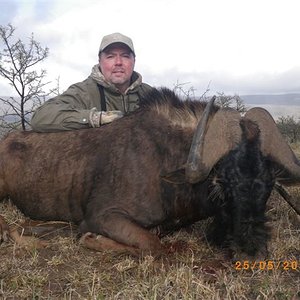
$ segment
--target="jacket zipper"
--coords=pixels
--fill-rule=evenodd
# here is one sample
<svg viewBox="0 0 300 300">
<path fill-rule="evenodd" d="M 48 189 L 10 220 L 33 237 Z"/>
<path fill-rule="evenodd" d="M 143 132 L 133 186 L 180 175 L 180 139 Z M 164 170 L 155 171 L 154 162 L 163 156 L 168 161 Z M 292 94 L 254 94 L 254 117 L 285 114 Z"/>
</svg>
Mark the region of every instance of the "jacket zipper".
<svg viewBox="0 0 300 300">
<path fill-rule="evenodd" d="M 124 113 L 127 114 L 129 110 L 129 106 L 128 108 L 129 105 L 127 100 L 127 108 L 126 106 L 125 95 L 122 94 L 122 101 L 123 105 Z"/>
</svg>

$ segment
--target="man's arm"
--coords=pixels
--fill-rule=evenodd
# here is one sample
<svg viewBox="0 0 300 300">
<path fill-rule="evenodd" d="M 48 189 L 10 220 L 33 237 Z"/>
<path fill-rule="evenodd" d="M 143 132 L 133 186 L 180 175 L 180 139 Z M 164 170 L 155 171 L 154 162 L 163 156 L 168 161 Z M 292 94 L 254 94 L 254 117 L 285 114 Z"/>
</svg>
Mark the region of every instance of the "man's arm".
<svg viewBox="0 0 300 300">
<path fill-rule="evenodd" d="M 46 102 L 36 110 L 32 117 L 31 121 L 31 125 L 33 130 L 39 132 L 50 132 L 68 130 L 80 129 L 87 128 L 91 127 L 89 121 L 89 117 L 91 109 L 87 106 L 91 103 L 89 103 L 89 95 L 85 92 L 81 90 L 77 90 L 75 86 L 71 86 L 66 92 Z"/>
</svg>

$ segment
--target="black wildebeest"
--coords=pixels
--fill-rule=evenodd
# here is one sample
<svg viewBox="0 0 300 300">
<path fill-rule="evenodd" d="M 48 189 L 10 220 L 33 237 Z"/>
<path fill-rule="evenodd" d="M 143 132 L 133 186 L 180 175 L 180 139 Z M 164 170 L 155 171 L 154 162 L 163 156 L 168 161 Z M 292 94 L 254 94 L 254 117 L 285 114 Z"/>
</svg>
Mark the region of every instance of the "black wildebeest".
<svg viewBox="0 0 300 300">
<path fill-rule="evenodd" d="M 265 247 L 268 237 L 265 221 L 266 203 L 277 181 L 292 184 L 300 181 L 300 164 L 278 130 L 272 118 L 265 110 L 258 108 L 248 111 L 243 118 L 233 109 L 220 109 L 210 104 L 211 113 L 203 112 L 206 104 L 195 101 L 182 101 L 168 89 L 152 91 L 141 103 L 140 109 L 109 125 L 94 129 L 52 133 L 17 132 L 7 136 L 0 144 L 0 198 L 9 197 L 24 214 L 34 219 L 71 221 L 79 225 L 85 243 L 91 248 L 104 249 L 124 249 L 132 252 L 141 251 L 162 252 L 162 246 L 156 232 L 162 233 L 210 217 L 214 217 L 214 230 L 209 234 L 215 243 L 238 248 L 251 255 Z M 3 220 L 0 226 L 1 239 L 7 238 L 7 228 Z M 104 237 L 97 240 L 90 233 L 100 234 Z"/>
</svg>

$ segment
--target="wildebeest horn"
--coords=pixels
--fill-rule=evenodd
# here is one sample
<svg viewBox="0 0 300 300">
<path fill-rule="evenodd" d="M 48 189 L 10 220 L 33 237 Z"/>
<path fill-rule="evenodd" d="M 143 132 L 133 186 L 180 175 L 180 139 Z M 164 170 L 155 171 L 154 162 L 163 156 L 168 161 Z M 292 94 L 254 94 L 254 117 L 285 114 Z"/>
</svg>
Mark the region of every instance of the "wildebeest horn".
<svg viewBox="0 0 300 300">
<path fill-rule="evenodd" d="M 213 96 L 206 106 L 204 110 L 203 114 L 197 126 L 192 142 L 188 158 L 186 165 L 186 176 L 189 182 L 197 182 L 198 174 L 199 174 L 200 160 L 200 153 L 201 146 L 203 143 L 204 136 L 206 129 L 208 121 L 208 119 L 211 113 L 212 108 L 216 98 L 216 96 Z"/>
<path fill-rule="evenodd" d="M 275 183 L 275 189 L 287 202 L 294 210 L 300 217 L 300 204 L 296 202 L 296 199 L 295 199 L 285 190 L 283 186 L 277 183 Z"/>
<path fill-rule="evenodd" d="M 235 110 L 229 108 L 227 109 L 221 109 L 217 111 L 207 126 L 210 111 L 214 100 L 213 98 L 206 108 L 195 132 L 186 165 L 185 173 L 187 181 L 191 183 L 199 182 L 205 179 L 208 175 L 212 168 L 218 160 L 236 146 L 241 139 L 241 129 L 239 125 L 239 122 L 241 118 L 240 114 Z"/>
<path fill-rule="evenodd" d="M 261 150 L 264 155 L 270 157 L 288 172 L 288 174 L 283 174 L 282 178 L 276 179 L 283 184 L 295 183 L 300 182 L 300 163 L 280 132 L 274 120 L 267 110 L 257 107 L 251 109 L 246 113 L 245 117 L 255 122 L 260 127 Z"/>
</svg>

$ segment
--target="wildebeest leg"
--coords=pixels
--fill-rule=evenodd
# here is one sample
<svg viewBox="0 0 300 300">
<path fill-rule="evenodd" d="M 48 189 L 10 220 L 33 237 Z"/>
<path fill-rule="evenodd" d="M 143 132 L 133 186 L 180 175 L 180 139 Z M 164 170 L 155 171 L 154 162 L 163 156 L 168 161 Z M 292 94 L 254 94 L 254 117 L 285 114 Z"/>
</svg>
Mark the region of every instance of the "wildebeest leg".
<svg viewBox="0 0 300 300">
<path fill-rule="evenodd" d="M 163 248 L 161 243 L 158 237 L 151 233 L 147 230 L 127 218 L 124 215 L 116 213 L 111 213 L 104 216 L 92 219 L 97 220 L 93 222 L 90 218 L 87 224 L 89 229 L 89 231 L 98 232 L 111 239 L 116 242 L 120 243 L 127 246 L 136 248 L 145 253 L 149 253 L 153 255 L 158 255 L 162 253 Z"/>
<path fill-rule="evenodd" d="M 18 232 L 17 228 L 11 228 L 9 232 L 10 237 L 12 238 L 17 245 L 23 248 L 25 248 L 29 250 L 32 249 L 36 249 L 45 248 L 48 244 L 48 243 L 37 238 L 32 236 L 25 236 L 23 235 Z"/>
<path fill-rule="evenodd" d="M 111 251 L 116 252 L 120 254 L 122 253 L 126 253 L 131 254 L 135 256 L 138 256 L 142 253 L 139 249 L 122 244 L 101 235 L 97 235 L 89 232 L 83 235 L 80 239 L 80 243 L 86 247 L 93 250 L 100 251 Z"/>
<path fill-rule="evenodd" d="M 11 227 L 8 225 L 2 216 L 0 216 L 0 243 L 4 241 L 5 242 L 7 242 L 10 238 L 18 245 L 25 248 L 30 249 L 44 248 L 47 244 L 47 243 L 36 238 L 31 236 L 24 236 L 20 234 L 15 226 Z"/>
</svg>

